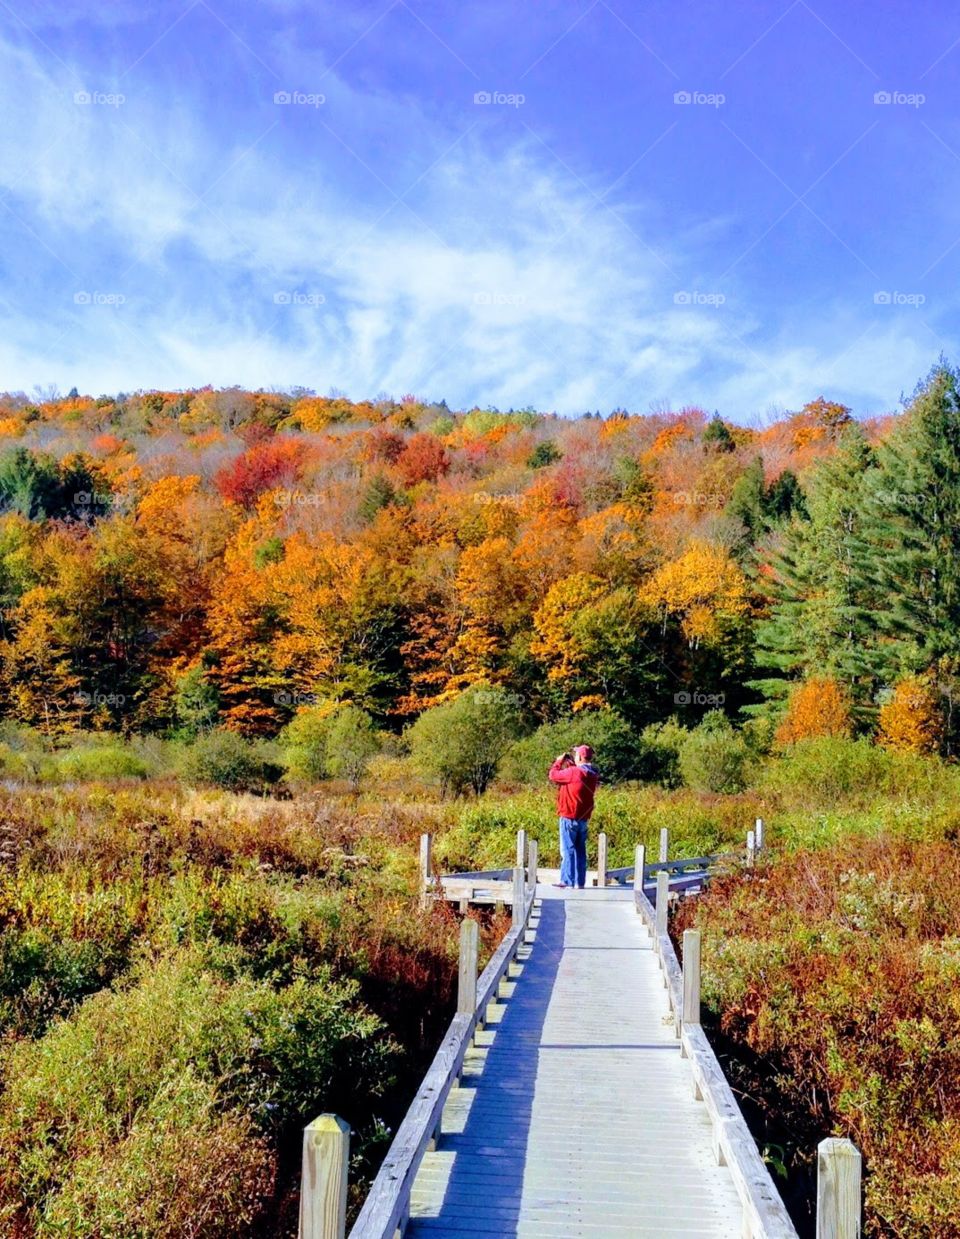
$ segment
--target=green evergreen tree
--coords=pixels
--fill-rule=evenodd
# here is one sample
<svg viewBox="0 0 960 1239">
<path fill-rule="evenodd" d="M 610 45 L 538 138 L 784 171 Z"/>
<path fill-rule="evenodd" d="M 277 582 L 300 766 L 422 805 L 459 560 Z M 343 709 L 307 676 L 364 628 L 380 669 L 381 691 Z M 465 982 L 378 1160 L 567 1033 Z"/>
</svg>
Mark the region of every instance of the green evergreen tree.
<svg viewBox="0 0 960 1239">
<path fill-rule="evenodd" d="M 873 466 L 873 454 L 860 427 L 854 423 L 843 432 L 836 453 L 814 469 L 808 481 L 804 509 L 786 526 L 772 557 L 774 573 L 770 614 L 757 625 L 757 667 L 775 674 L 749 684 L 765 698 L 765 705 L 747 707 L 747 713 L 770 713 L 770 703 L 780 703 L 786 696 L 792 681 L 816 674 L 834 677 L 846 686 L 854 702 L 866 707 L 873 698 L 878 673 L 868 645 L 871 594 L 864 568 L 862 496 Z"/>
<path fill-rule="evenodd" d="M 905 673 L 933 671 L 946 697 L 948 750 L 956 747 L 958 721 L 952 708 L 955 685 L 960 684 L 960 373 L 941 359 L 917 390 L 900 424 L 877 450 L 877 466 L 863 494 L 863 581 L 879 604 L 870 612 L 870 639 L 879 673 L 888 685 Z"/>
</svg>

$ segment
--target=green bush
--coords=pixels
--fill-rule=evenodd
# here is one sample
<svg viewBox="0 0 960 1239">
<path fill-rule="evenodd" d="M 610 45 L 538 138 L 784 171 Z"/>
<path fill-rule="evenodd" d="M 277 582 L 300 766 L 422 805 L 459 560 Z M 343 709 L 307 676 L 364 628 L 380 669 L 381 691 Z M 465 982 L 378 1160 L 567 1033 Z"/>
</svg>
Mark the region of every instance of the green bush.
<svg viewBox="0 0 960 1239">
<path fill-rule="evenodd" d="M 9 1052 L 6 1088 L 0 1099 L 0 1220 L 13 1218 L 25 1207 L 38 1237 L 59 1234 L 126 1239 L 182 1235 L 184 1219 L 193 1211 L 192 1235 L 220 1238 L 245 1233 L 264 1208 L 276 1171 L 275 1137 L 324 1109 L 339 1109 L 357 1090 L 370 1099 L 385 1087 L 394 1048 L 377 1019 L 356 1005 L 356 983 L 334 981 L 327 971 L 277 989 L 236 972 L 230 949 L 207 946 L 144 962 L 122 989 L 98 993 L 38 1041 L 17 1043 Z M 211 1155 L 219 1138 L 225 1139 L 225 1157 Z"/>
<path fill-rule="evenodd" d="M 265 758 L 262 748 L 225 729 L 217 729 L 200 736 L 183 750 L 180 766 L 181 775 L 191 785 L 210 785 L 237 792 L 263 789 L 265 785 L 276 780 L 281 771 Z"/>
<path fill-rule="evenodd" d="M 295 782 L 317 782 L 331 777 L 348 779 L 354 789 L 358 787 L 370 761 L 380 749 L 380 743 L 370 715 L 357 706 L 347 703 L 336 705 L 329 703 L 302 709 L 285 728 L 280 739 L 283 763 L 288 778 Z"/>
<path fill-rule="evenodd" d="M 506 781 L 532 785 L 543 784 L 550 766 L 558 754 L 570 750 L 577 744 L 589 744 L 594 750 L 594 760 L 606 784 L 641 777 L 643 770 L 643 745 L 635 730 L 618 714 L 610 709 L 582 713 L 538 728 L 534 733 L 515 742 L 506 752 L 499 773 Z"/>
<path fill-rule="evenodd" d="M 143 779 L 155 772 L 144 756 L 134 752 L 131 748 L 120 743 L 74 747 L 57 755 L 55 765 L 57 771 L 62 778 L 73 781 L 101 780 L 127 778 Z"/>
<path fill-rule="evenodd" d="M 648 725 L 641 734 L 643 761 L 642 776 L 646 781 L 655 782 L 666 788 L 676 788 L 683 784 L 679 761 L 680 750 L 689 733 L 674 717 L 664 722 Z"/>
<path fill-rule="evenodd" d="M 761 791 L 778 793 L 784 804 L 822 808 L 844 801 L 867 803 L 879 797 L 902 796 L 921 797 L 926 801 L 937 794 L 960 794 L 960 778 L 955 770 L 934 757 L 888 750 L 875 745 L 865 738 L 818 737 L 797 742 L 766 762 L 758 780 Z"/>
<path fill-rule="evenodd" d="M 452 700 L 425 711 L 406 732 L 413 764 L 424 776 L 439 783 L 442 791 L 460 795 L 469 788 L 479 796 L 493 780 L 505 751 L 521 730 L 517 696 L 502 688 L 480 684 L 468 689 Z"/>
<path fill-rule="evenodd" d="M 685 785 L 697 791 L 716 793 L 733 793 L 741 791 L 746 784 L 747 768 L 750 752 L 746 742 L 721 711 L 714 710 L 709 712 L 698 726 L 686 735 L 679 747 L 679 768 Z"/>
</svg>

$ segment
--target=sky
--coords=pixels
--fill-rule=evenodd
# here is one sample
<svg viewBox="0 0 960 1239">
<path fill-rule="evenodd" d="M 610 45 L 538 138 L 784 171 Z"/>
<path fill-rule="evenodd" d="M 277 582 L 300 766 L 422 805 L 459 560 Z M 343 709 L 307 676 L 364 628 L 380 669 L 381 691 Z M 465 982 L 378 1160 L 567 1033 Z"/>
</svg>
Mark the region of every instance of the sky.
<svg viewBox="0 0 960 1239">
<path fill-rule="evenodd" d="M 864 416 L 895 410 L 941 355 L 960 361 L 960 8 L 941 0 L 815 0 L 670 0 L 353 0 L 170 1 L 0 0 L 0 390 L 72 389 L 91 394 L 212 384 L 445 399 L 450 406 L 645 412 L 694 405 L 754 425 L 824 394 Z"/>
</svg>

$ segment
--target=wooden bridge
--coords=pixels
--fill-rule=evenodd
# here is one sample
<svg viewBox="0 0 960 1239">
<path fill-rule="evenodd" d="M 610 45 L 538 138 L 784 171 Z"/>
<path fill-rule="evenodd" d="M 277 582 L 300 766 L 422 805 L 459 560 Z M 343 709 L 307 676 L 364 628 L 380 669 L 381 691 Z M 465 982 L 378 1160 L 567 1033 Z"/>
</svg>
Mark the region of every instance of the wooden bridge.
<svg viewBox="0 0 960 1239">
<path fill-rule="evenodd" d="M 711 858 L 666 862 L 667 838 L 661 839 L 661 860 L 648 866 L 639 847 L 633 869 L 604 877 L 614 883 L 572 892 L 545 883 L 523 837 L 517 843 L 529 866 L 515 868 L 508 890 L 488 889 L 501 875 L 459 875 L 434 895 L 463 900 L 457 882 L 474 879 L 478 900 L 511 903 L 514 926 L 479 977 L 477 971 L 478 926 L 472 918 L 462 921 L 458 1012 L 397 1134 L 353 1228 L 349 1239 L 467 1239 L 634 1236 L 638 1239 L 798 1239 L 792 1223 L 699 1022 L 699 933 L 685 931 L 681 966 L 665 926 L 671 886 L 688 887 L 691 872 L 702 877 Z M 324 1116 L 305 1130 L 300 1239 L 344 1239 L 349 1131 L 336 1116 Z M 826 1140 L 819 1149 L 818 1239 L 856 1239 L 860 1232 L 860 1157 L 850 1141 Z"/>
</svg>

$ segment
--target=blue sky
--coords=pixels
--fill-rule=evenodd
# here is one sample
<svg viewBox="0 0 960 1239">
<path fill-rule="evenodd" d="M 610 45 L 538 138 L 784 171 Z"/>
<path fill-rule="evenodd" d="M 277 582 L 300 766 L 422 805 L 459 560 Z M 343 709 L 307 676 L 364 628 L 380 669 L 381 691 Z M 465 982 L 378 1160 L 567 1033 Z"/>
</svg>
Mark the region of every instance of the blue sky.
<svg viewBox="0 0 960 1239">
<path fill-rule="evenodd" d="M 960 10 L 946 3 L 714 2 L 365 0 L 357 3 L 114 0 L 100 7 L 65 0 L 0 0 L 0 388 L 30 390 L 37 384 L 99 392 L 205 384 L 337 388 L 355 397 L 412 392 L 453 405 L 644 411 L 696 403 L 740 422 L 760 421 L 823 393 L 868 414 L 892 410 L 942 352 L 960 359 Z"/>
</svg>

